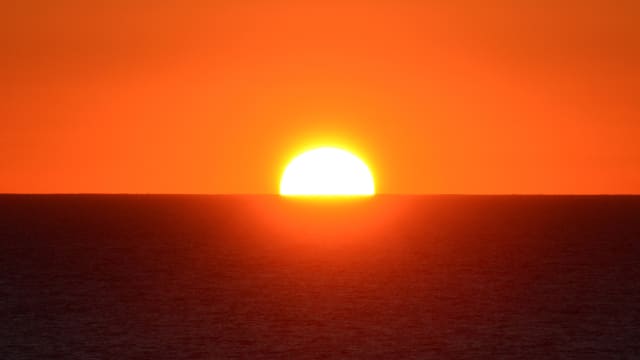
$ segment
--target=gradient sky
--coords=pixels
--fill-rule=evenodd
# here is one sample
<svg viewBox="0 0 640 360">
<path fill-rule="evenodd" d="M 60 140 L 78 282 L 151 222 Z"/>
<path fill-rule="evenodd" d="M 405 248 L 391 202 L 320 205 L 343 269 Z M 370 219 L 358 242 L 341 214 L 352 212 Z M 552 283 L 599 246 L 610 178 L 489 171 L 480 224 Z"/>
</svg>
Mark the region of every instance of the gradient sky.
<svg viewBox="0 0 640 360">
<path fill-rule="evenodd" d="M 316 145 L 341 145 L 361 155 L 374 170 L 380 193 L 640 193 L 640 4 L 637 0 L 513 1 L 254 1 L 51 1 L 23 0 L 1 2 L 0 16 L 0 192 L 275 193 L 283 166 L 300 150 Z"/>
</svg>

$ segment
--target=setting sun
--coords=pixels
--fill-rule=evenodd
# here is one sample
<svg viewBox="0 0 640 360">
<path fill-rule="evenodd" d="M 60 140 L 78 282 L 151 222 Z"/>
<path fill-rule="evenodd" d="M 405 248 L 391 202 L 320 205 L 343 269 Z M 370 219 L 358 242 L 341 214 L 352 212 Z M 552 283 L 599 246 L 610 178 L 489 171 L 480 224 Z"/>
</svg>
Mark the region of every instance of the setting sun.
<svg viewBox="0 0 640 360">
<path fill-rule="evenodd" d="M 329 147 L 324 147 L 308 151 L 300 155 L 290 162 L 283 173 L 280 184 L 280 194 L 288 196 L 302 195 L 307 196 L 363 196 L 375 194 L 373 177 L 367 165 L 356 156 L 349 152 L 341 149 Z"/>
</svg>

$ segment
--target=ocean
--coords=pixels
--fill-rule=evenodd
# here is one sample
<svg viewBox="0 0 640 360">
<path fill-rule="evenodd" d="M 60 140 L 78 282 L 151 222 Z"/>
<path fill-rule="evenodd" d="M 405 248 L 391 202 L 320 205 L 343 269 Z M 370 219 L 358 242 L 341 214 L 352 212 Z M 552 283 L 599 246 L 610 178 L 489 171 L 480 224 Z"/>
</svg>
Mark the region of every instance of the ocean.
<svg viewBox="0 0 640 360">
<path fill-rule="evenodd" d="M 0 195 L 0 359 L 571 359 L 640 359 L 640 196 L 377 196 L 372 198 L 338 200 L 288 199 L 274 196 L 136 195 Z"/>
</svg>

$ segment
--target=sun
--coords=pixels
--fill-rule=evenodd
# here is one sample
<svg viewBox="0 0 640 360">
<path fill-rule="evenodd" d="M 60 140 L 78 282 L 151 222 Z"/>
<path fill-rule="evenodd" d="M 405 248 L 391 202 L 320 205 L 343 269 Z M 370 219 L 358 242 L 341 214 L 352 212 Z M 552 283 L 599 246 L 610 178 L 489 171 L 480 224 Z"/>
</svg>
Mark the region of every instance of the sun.
<svg viewBox="0 0 640 360">
<path fill-rule="evenodd" d="M 306 152 L 298 156 L 288 164 L 282 176 L 280 184 L 280 194 L 286 196 L 368 196 L 376 194 L 373 177 L 367 165 L 355 155 L 345 150 L 332 147 L 321 147 Z"/>
</svg>

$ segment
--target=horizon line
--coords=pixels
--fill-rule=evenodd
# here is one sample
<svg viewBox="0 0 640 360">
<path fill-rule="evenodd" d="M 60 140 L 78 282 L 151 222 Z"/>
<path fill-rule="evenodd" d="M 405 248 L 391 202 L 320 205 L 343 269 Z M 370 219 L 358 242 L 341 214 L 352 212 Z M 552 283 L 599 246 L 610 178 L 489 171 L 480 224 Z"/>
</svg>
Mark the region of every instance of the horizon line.
<svg viewBox="0 0 640 360">
<path fill-rule="evenodd" d="M 32 193 L 26 192 L 0 192 L 0 196 L 15 195 L 35 196 L 42 195 L 67 196 L 100 195 L 112 195 L 153 196 L 269 196 L 290 197 L 275 193 L 183 193 L 163 192 L 158 193 L 128 192 L 36 192 Z M 388 196 L 640 196 L 640 193 L 377 193 L 373 195 L 362 196 L 365 197 Z M 340 197 L 340 195 L 335 195 L 335 197 Z M 317 197 L 322 197 L 322 194 Z"/>
</svg>

